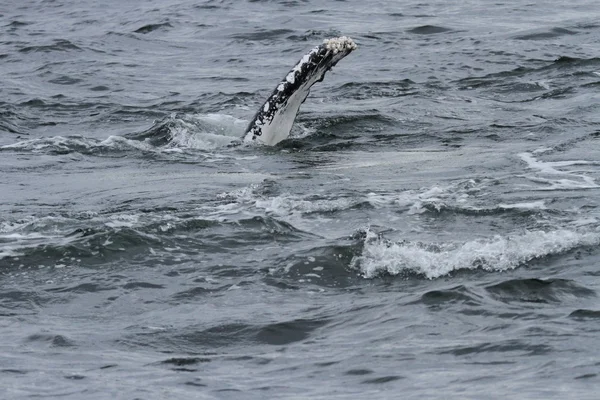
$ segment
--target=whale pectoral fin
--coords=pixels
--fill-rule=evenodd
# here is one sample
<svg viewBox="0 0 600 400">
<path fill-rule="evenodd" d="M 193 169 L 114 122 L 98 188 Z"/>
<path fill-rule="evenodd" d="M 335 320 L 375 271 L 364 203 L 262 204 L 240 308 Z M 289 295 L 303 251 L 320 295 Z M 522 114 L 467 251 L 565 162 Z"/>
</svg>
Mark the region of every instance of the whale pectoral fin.
<svg viewBox="0 0 600 400">
<path fill-rule="evenodd" d="M 323 81 L 325 74 L 343 58 L 352 52 L 357 46 L 350 38 L 344 37 L 325 40 L 321 45 L 317 46 L 304 56 L 279 84 L 255 115 L 248 127 L 244 136 L 245 141 L 258 140 L 264 144 L 273 145 L 288 137 L 300 106 L 306 99 L 310 93 L 310 89 L 315 83 Z"/>
<path fill-rule="evenodd" d="M 301 104 L 303 104 L 307 98 L 310 93 L 310 90 L 307 90 L 305 95 L 301 102 Z M 324 77 L 322 77 L 320 81 L 317 82 L 319 82 L 322 81 Z"/>
</svg>

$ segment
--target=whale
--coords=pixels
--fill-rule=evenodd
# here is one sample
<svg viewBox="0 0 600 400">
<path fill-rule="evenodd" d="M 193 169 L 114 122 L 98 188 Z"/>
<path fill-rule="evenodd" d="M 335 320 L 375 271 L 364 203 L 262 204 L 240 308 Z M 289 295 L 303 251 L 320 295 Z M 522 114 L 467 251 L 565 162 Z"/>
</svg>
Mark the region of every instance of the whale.
<svg viewBox="0 0 600 400">
<path fill-rule="evenodd" d="M 310 93 L 310 89 L 314 84 L 323 80 L 326 72 L 330 70 L 341 60 L 358 47 L 350 37 L 342 36 L 323 40 L 323 43 L 311 49 L 292 69 L 277 86 L 264 103 L 258 110 L 250 122 L 242 138 L 245 143 L 258 143 L 268 145 L 274 145 L 288 137 L 300 107 Z"/>
</svg>

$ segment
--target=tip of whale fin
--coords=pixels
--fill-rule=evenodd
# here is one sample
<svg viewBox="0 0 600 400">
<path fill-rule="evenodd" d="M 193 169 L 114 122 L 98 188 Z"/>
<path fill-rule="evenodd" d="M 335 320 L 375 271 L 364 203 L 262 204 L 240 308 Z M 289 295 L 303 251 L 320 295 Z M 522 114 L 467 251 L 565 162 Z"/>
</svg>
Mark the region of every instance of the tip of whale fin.
<svg viewBox="0 0 600 400">
<path fill-rule="evenodd" d="M 300 60 L 278 85 L 266 101 L 259 109 L 251 121 L 243 138 L 246 143 L 255 141 L 269 145 L 273 145 L 288 137 L 292 126 L 300 106 L 306 99 L 309 94 L 311 88 L 314 84 L 323 80 L 326 72 L 330 70 L 341 60 L 358 47 L 350 37 L 343 36 L 324 40 L 322 44 L 315 47 Z"/>
</svg>

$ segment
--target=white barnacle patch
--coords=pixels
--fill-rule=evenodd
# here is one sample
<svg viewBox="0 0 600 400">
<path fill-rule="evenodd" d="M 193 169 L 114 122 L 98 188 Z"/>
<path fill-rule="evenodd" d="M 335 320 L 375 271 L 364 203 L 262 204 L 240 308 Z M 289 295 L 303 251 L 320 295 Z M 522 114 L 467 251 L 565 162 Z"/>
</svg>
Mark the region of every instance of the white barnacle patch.
<svg viewBox="0 0 600 400">
<path fill-rule="evenodd" d="M 305 55 L 300 62 L 299 65 L 296 66 L 296 68 L 301 65 L 308 63 L 310 60 L 310 56 L 312 52 L 310 53 Z"/>
<path fill-rule="evenodd" d="M 295 72 L 293 69 L 286 77 L 286 81 L 290 83 L 290 84 L 294 84 L 295 80 Z"/>
<path fill-rule="evenodd" d="M 328 39 L 324 40 L 324 44 L 327 50 L 333 51 L 335 55 L 336 54 L 341 51 L 350 51 L 354 50 L 358 47 L 351 38 L 344 36 L 341 37 Z"/>
<path fill-rule="evenodd" d="M 266 102 L 263 109 L 264 112 L 268 112 L 269 108 L 270 104 L 269 106 L 269 102 Z"/>
</svg>

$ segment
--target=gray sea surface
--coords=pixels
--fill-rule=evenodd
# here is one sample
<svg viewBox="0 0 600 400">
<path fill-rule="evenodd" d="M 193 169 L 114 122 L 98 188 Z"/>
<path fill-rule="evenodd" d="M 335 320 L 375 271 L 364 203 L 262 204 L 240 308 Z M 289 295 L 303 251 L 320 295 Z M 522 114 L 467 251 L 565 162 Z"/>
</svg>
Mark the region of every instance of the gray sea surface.
<svg viewBox="0 0 600 400">
<path fill-rule="evenodd" d="M 0 399 L 115 399 L 597 399 L 600 382 L 600 10 L 596 1 L 459 1 L 165 0 L 135 1 L 3 0 L 0 5 Z M 302 106 L 290 138 L 273 147 L 239 144 L 247 123 L 281 78 L 308 51 L 327 37 L 351 36 L 359 46 L 319 83 Z"/>
</svg>

